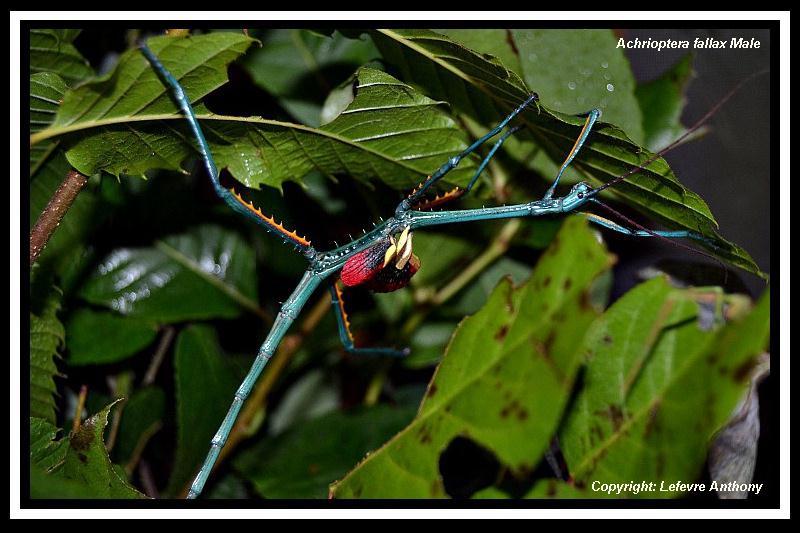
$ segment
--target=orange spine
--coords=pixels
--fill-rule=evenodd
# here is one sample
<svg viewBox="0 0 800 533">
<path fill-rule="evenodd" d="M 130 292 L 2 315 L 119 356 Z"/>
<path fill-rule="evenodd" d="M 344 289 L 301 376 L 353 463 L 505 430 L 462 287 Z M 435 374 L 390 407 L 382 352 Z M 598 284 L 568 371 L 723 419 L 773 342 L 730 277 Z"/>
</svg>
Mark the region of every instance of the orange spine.
<svg viewBox="0 0 800 533">
<path fill-rule="evenodd" d="M 236 189 L 230 188 L 229 190 L 235 199 L 242 205 L 267 224 L 289 240 L 297 244 L 304 246 L 311 246 L 310 241 L 304 237 L 299 236 L 296 231 L 290 231 L 282 225 L 282 223 L 276 221 L 274 217 L 265 215 L 260 208 L 257 208 L 250 202 L 245 201 L 243 197 L 234 190 Z"/>
<path fill-rule="evenodd" d="M 345 327 L 345 329 L 350 340 L 350 341 L 354 341 L 351 331 L 349 318 L 344 306 L 343 292 L 338 283 L 334 283 L 334 288 L 336 292 L 338 303 L 339 308 Z"/>
</svg>

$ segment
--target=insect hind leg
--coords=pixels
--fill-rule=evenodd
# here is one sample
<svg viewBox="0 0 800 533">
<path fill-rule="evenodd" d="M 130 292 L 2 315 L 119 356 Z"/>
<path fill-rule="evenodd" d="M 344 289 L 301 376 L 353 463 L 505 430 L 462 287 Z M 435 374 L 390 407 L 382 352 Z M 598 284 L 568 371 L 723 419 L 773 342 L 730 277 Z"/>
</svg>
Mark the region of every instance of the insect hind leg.
<svg viewBox="0 0 800 533">
<path fill-rule="evenodd" d="M 309 258 L 313 257 L 315 252 L 309 241 L 295 232 L 287 230 L 283 225 L 270 216 L 265 215 L 251 203 L 247 202 L 232 189 L 228 189 L 221 184 L 219 177 L 219 171 L 199 122 L 194 112 L 190 101 L 179 81 L 169 72 L 152 50 L 142 41 L 139 46 L 142 53 L 164 83 L 171 92 L 173 99 L 184 115 L 188 122 L 194 138 L 197 142 L 200 155 L 207 173 L 218 196 L 234 211 L 250 219 L 277 236 Z"/>
</svg>

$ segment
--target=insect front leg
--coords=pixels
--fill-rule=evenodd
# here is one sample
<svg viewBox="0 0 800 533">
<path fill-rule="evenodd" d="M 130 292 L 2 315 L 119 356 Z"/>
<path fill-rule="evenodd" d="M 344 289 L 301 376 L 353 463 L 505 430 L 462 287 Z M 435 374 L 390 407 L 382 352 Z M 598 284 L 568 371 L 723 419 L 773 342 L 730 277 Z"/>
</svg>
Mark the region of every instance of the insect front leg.
<svg viewBox="0 0 800 533">
<path fill-rule="evenodd" d="M 553 195 L 561 177 L 565 171 L 572 162 L 584 144 L 597 120 L 601 115 L 601 111 L 595 108 L 586 113 L 587 117 L 583 127 L 579 135 L 561 166 L 557 175 L 553 183 L 548 189 L 543 198 L 550 199 Z"/>
<path fill-rule="evenodd" d="M 688 230 L 661 230 L 639 229 L 631 229 L 608 219 L 592 213 L 582 212 L 578 214 L 585 216 L 589 221 L 593 223 L 620 233 L 634 237 L 653 237 L 676 238 L 688 238 L 703 241 L 707 241 L 703 236 L 695 232 Z"/>
<path fill-rule="evenodd" d="M 410 354 L 410 348 L 405 348 L 401 350 L 383 347 L 367 348 L 357 348 L 355 347 L 348 317 L 344 305 L 342 290 L 337 281 L 330 286 L 331 299 L 331 303 L 337 318 L 338 328 L 340 339 L 346 351 L 354 355 L 373 356 L 404 357 Z"/>
</svg>

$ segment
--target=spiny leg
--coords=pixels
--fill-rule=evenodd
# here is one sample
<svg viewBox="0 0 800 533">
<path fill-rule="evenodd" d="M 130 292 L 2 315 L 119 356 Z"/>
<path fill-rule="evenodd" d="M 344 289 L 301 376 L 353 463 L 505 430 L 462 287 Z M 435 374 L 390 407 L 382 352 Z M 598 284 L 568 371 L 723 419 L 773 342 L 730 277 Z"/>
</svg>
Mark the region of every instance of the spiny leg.
<svg viewBox="0 0 800 533">
<path fill-rule="evenodd" d="M 313 257 L 315 252 L 309 241 L 304 237 L 299 236 L 296 232 L 290 231 L 272 217 L 264 215 L 261 211 L 245 200 L 232 189 L 225 188 L 219 181 L 219 172 L 204 134 L 196 117 L 188 97 L 178 81 L 163 65 L 154 53 L 142 41 L 140 48 L 143 54 L 165 84 L 172 91 L 172 96 L 188 121 L 193 135 L 199 146 L 199 151 L 205 168 L 210 178 L 217 195 L 231 208 L 236 212 L 254 221 L 262 227 L 273 233 L 307 257 Z"/>
<path fill-rule="evenodd" d="M 508 131 L 500 137 L 483 160 L 468 184 L 465 188 L 456 187 L 430 200 L 424 200 L 415 207 L 420 210 L 425 210 L 434 208 L 461 197 L 469 193 L 476 183 L 478 179 L 496 153 L 508 137 L 522 128 L 517 126 Z"/>
<path fill-rule="evenodd" d="M 309 271 L 304 276 L 288 300 L 283 305 L 249 372 L 237 390 L 228 412 L 212 440 L 210 449 L 189 490 L 188 498 L 196 498 L 202 491 L 205 484 L 238 416 L 239 412 L 261 373 L 293 321 L 304 305 L 310 295 L 323 279 L 320 275 Z M 142 44 L 140 49 L 166 85 L 172 90 L 172 94 L 188 121 L 198 143 L 204 165 L 217 193 L 230 207 L 252 219 L 292 244 L 309 257 L 315 253 L 308 241 L 285 229 L 271 217 L 267 217 L 232 191 L 225 189 L 219 182 L 218 171 L 205 138 L 188 99 L 179 82 L 171 75 L 147 46 Z"/>
<path fill-rule="evenodd" d="M 567 168 L 572 162 L 584 144 L 590 133 L 593 126 L 601 114 L 600 110 L 595 108 L 587 113 L 587 117 L 582 130 L 561 166 L 557 175 L 553 183 L 546 192 L 543 198 L 550 199 L 553 195 L 561 177 Z"/>
<path fill-rule="evenodd" d="M 514 110 L 494 128 L 463 151 L 457 155 L 452 157 L 430 176 L 401 203 L 400 208 L 401 211 L 406 210 L 415 205 L 430 187 L 458 165 L 461 160 L 473 152 L 488 140 L 498 134 L 502 129 L 531 103 L 538 100 L 538 94 L 532 93 L 525 101 Z"/>
<path fill-rule="evenodd" d="M 356 348 L 354 344 L 353 337 L 350 328 L 350 323 L 344 305 L 342 290 L 339 286 L 337 281 L 330 286 L 331 300 L 337 319 L 339 335 L 342 343 L 347 352 L 355 355 L 372 356 L 379 356 L 402 357 L 409 355 L 411 349 L 407 348 L 401 350 L 377 347 L 375 348 Z"/>
<path fill-rule="evenodd" d="M 248 373 L 234 395 L 234 399 L 218 430 L 211 441 L 211 447 L 201 468 L 192 483 L 187 498 L 194 499 L 201 493 L 217 459 L 228 438 L 242 407 L 264 368 L 276 350 L 286 332 L 310 296 L 324 278 L 308 270 L 287 301 L 283 304 L 271 329 Z"/>
</svg>

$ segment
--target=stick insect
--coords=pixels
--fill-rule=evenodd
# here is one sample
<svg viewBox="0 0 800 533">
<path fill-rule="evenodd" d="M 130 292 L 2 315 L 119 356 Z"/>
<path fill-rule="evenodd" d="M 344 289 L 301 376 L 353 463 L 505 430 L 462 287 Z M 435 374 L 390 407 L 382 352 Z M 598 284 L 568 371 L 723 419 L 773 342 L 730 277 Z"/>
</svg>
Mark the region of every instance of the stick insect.
<svg viewBox="0 0 800 533">
<path fill-rule="evenodd" d="M 671 144 L 640 165 L 598 187 L 580 181 L 564 196 L 555 195 L 559 180 L 581 150 L 601 114 L 597 108 L 586 113 L 583 128 L 563 162 L 552 184 L 541 199 L 522 204 L 461 210 L 432 210 L 469 193 L 493 157 L 509 137 L 521 128 L 511 125 L 514 119 L 527 108 L 538 105 L 538 96 L 533 92 L 495 127 L 458 154 L 450 158 L 398 204 L 393 215 L 366 234 L 342 246 L 326 251 L 316 250 L 309 240 L 290 230 L 245 200 L 233 189 L 227 189 L 220 183 L 218 170 L 202 130 L 188 98 L 180 84 L 143 42 L 139 48 L 168 89 L 189 124 L 205 169 L 218 196 L 232 209 L 280 238 L 308 261 L 308 267 L 294 290 L 282 306 L 248 373 L 236 391 L 228 412 L 210 443 L 210 449 L 186 496 L 192 500 L 200 495 L 246 399 L 289 328 L 315 290 L 325 283 L 330 293 L 332 306 L 337 318 L 339 336 L 346 350 L 352 354 L 387 356 L 391 357 L 408 355 L 409 349 L 356 347 L 350 329 L 339 282 L 348 287 L 363 287 L 375 292 L 391 292 L 406 286 L 420 267 L 420 261 L 413 252 L 413 232 L 418 229 L 447 224 L 455 224 L 485 220 L 575 214 L 586 217 L 590 223 L 630 236 L 668 239 L 688 239 L 711 244 L 704 236 L 689 230 L 664 231 L 648 229 L 618 213 L 597 198 L 600 192 L 621 182 L 641 170 L 679 144 L 695 131 L 733 95 L 742 83 L 731 91 L 694 125 Z M 466 187 L 452 189 L 431 199 L 427 196 L 431 188 L 468 156 L 496 136 L 496 141 L 478 167 Z M 586 211 L 595 205 L 618 217 L 620 222 Z M 709 254 L 671 240 L 670 242 L 705 255 Z"/>
</svg>

